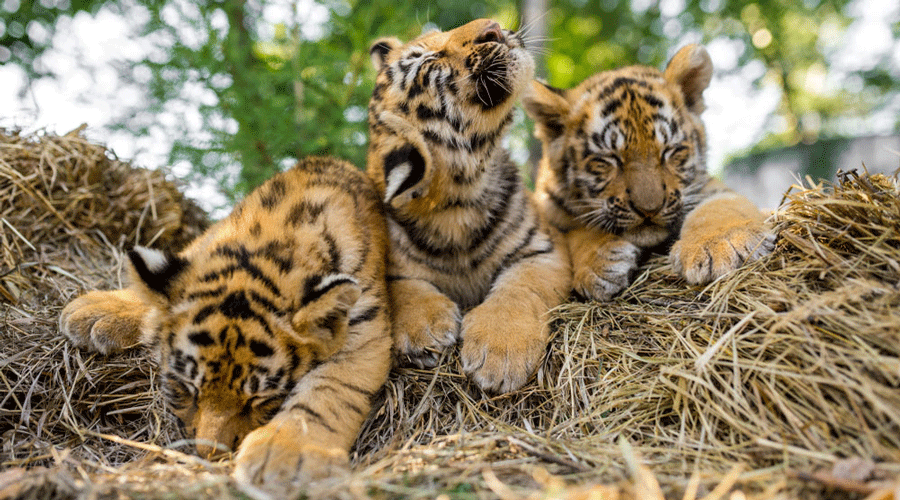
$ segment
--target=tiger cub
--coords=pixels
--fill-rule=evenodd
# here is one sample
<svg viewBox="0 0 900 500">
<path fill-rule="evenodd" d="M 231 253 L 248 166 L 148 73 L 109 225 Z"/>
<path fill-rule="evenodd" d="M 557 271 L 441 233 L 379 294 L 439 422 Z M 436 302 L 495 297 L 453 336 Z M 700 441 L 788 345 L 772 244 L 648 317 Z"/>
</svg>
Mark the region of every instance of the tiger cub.
<svg viewBox="0 0 900 500">
<path fill-rule="evenodd" d="M 662 72 L 650 67 L 636 66 L 598 73 L 570 91 L 556 89 L 535 82 L 523 100 L 527 111 L 536 123 L 536 136 L 542 140 L 543 150 L 536 187 L 538 203 L 553 225 L 566 235 L 573 266 L 575 291 L 588 298 L 607 300 L 630 284 L 631 277 L 642 251 L 675 241 L 669 253 L 672 268 L 691 284 L 705 284 L 772 251 L 773 236 L 758 208 L 707 174 L 705 162 L 706 135 L 700 116 L 705 107 L 702 94 L 712 79 L 712 64 L 708 54 L 702 46 L 690 45 L 681 49 Z"/>
<path fill-rule="evenodd" d="M 544 354 L 549 337 L 547 311 L 561 303 L 570 288 L 571 273 L 564 245 L 557 233 L 542 220 L 502 142 L 512 120 L 513 106 L 532 78 L 534 65 L 519 36 L 488 20 L 477 20 L 449 31 L 427 33 L 405 44 L 394 38 L 378 39 L 369 51 L 378 73 L 369 107 L 370 145 L 366 166 L 386 207 L 390 240 L 388 286 L 394 310 L 393 329 L 398 353 L 419 366 L 435 366 L 441 351 L 462 339 L 461 358 L 464 371 L 486 392 L 508 392 L 523 386 Z"/>
<path fill-rule="evenodd" d="M 272 486 L 306 482 L 342 469 L 374 396 L 386 380 L 391 362 L 390 318 L 385 280 L 387 238 L 381 202 L 369 180 L 350 164 L 329 158 L 310 158 L 269 180 L 246 198 L 227 218 L 217 223 L 177 255 L 138 246 L 129 253 L 131 289 L 87 293 L 67 305 L 60 318 L 60 329 L 74 344 L 107 353 L 143 343 L 153 347 L 158 362 L 165 398 L 187 431 L 197 439 L 196 449 L 202 457 L 237 447 L 235 476 L 241 481 Z"/>
</svg>

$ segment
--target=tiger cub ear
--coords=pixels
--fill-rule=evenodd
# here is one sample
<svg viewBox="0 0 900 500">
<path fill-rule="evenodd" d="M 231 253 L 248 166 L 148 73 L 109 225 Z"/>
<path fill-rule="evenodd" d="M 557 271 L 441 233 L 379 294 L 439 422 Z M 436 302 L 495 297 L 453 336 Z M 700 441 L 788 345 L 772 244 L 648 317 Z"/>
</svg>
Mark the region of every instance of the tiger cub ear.
<svg viewBox="0 0 900 500">
<path fill-rule="evenodd" d="M 369 50 L 371 62 L 378 72 L 384 64 L 388 53 L 396 48 L 402 46 L 402 42 L 398 39 L 393 37 L 388 37 L 379 39 L 372 43 Z"/>
<path fill-rule="evenodd" d="M 547 85 L 535 80 L 523 96 L 522 100 L 527 113 L 536 123 L 535 136 L 543 140 L 552 141 L 564 133 L 565 120 L 570 111 L 570 106 L 565 96 L 565 91 Z"/>
<path fill-rule="evenodd" d="M 188 267 L 188 261 L 169 252 L 137 246 L 128 253 L 130 263 L 129 270 L 132 286 L 136 287 L 138 293 L 148 299 L 149 303 L 168 303 L 172 300 L 176 282 Z"/>
<path fill-rule="evenodd" d="M 668 64 L 664 72 L 665 79 L 680 88 L 684 97 L 686 105 L 691 112 L 699 115 L 706 108 L 702 96 L 703 91 L 709 86 L 712 76 L 713 68 L 710 56 L 703 46 L 692 44 L 684 47 L 677 52 Z"/>
<path fill-rule="evenodd" d="M 391 206 L 398 207 L 427 194 L 431 187 L 432 173 L 432 158 L 422 135 L 415 125 L 405 118 L 389 111 L 381 111 L 376 117 L 377 122 L 382 126 L 380 130 L 383 134 L 378 139 L 379 147 L 370 149 L 367 165 L 367 170 L 377 169 L 380 165 L 383 178 L 379 183 L 383 183 L 383 201 Z"/>
<path fill-rule="evenodd" d="M 315 276 L 306 280 L 299 310 L 292 316 L 291 323 L 295 335 L 294 340 L 313 349 L 319 359 L 325 359 L 339 350 L 345 344 L 348 327 L 348 312 L 356 303 L 361 293 L 361 289 L 356 279 L 351 276 L 342 274 L 334 274 L 323 277 Z"/>
</svg>

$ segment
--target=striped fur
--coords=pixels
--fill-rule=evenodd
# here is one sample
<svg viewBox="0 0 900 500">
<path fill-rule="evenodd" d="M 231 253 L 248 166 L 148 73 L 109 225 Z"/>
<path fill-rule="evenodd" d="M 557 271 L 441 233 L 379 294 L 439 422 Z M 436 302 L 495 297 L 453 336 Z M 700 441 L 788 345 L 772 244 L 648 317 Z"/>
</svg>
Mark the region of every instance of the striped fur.
<svg viewBox="0 0 900 500">
<path fill-rule="evenodd" d="M 772 236 L 756 206 L 707 175 L 705 162 L 706 136 L 700 115 L 704 109 L 702 94 L 712 78 L 712 63 L 704 48 L 692 44 L 678 51 L 663 73 L 651 67 L 635 66 L 598 73 L 570 91 L 555 89 L 534 81 L 523 100 L 527 111 L 537 124 L 536 134 L 542 141 L 544 150 L 536 188 L 539 205 L 554 226 L 565 233 L 573 265 L 575 291 L 589 298 L 607 300 L 627 286 L 643 250 L 674 244 L 669 254 L 676 270 L 691 284 L 706 283 L 772 250 Z"/>
<path fill-rule="evenodd" d="M 349 450 L 370 407 L 370 400 L 385 382 L 391 361 L 390 315 L 385 284 L 386 234 L 382 206 L 370 181 L 350 164 L 327 158 L 310 158 L 263 184 L 222 221 L 216 224 L 178 255 L 139 247 L 130 253 L 133 288 L 110 292 L 92 292 L 71 302 L 61 314 L 60 330 L 77 344 L 108 352 L 140 343 L 152 345 L 158 358 L 165 396 L 189 434 L 197 438 L 200 455 L 213 455 L 215 442 L 227 449 L 238 448 L 236 476 L 243 481 L 271 485 L 319 476 L 346 462 Z"/>
<path fill-rule="evenodd" d="M 369 109 L 370 141 L 367 168 L 386 204 L 391 245 L 388 279 L 393 306 L 395 345 L 403 358 L 421 366 L 435 364 L 442 351 L 462 338 L 461 356 L 464 369 L 483 390 L 508 392 L 524 384 L 545 351 L 548 335 L 545 313 L 562 301 L 570 285 L 570 272 L 564 248 L 554 239 L 559 237 L 542 219 L 501 142 L 511 122 L 514 103 L 531 79 L 534 65 L 517 35 L 488 20 L 478 20 L 446 32 L 431 32 L 405 44 L 391 37 L 372 44 L 371 54 L 378 73 Z"/>
</svg>

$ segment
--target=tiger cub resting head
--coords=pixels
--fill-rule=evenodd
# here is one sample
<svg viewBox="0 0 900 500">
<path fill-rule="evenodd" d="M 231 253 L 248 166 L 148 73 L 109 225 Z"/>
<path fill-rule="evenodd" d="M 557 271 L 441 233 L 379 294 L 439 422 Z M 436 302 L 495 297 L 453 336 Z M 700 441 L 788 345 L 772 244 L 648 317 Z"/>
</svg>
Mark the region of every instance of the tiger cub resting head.
<svg viewBox="0 0 900 500">
<path fill-rule="evenodd" d="M 535 81 L 523 100 L 528 113 L 536 122 L 536 136 L 542 140 L 543 150 L 536 189 L 539 204 L 553 225 L 565 233 L 573 264 L 575 291 L 587 297 L 604 301 L 627 286 L 643 250 L 674 242 L 669 254 L 674 268 L 691 284 L 704 284 L 772 251 L 773 237 L 758 209 L 749 201 L 708 176 L 705 163 L 706 133 L 700 117 L 705 105 L 702 96 L 712 77 L 712 63 L 704 47 L 688 45 L 676 53 L 663 72 L 650 67 L 636 66 L 598 73 L 571 90 L 557 90 Z"/>
<path fill-rule="evenodd" d="M 237 449 L 235 475 L 239 480 L 278 489 L 326 475 L 341 469 L 347 463 L 349 450 L 370 407 L 370 399 L 385 381 L 390 365 L 391 336 L 384 278 L 386 238 L 381 204 L 370 181 L 350 164 L 327 158 L 310 158 L 269 180 L 244 200 L 229 216 L 212 227 L 179 254 L 139 247 L 130 252 L 131 289 L 89 293 L 68 304 L 60 318 L 60 330 L 77 345 L 108 353 L 142 343 L 152 346 L 161 374 L 163 395 L 204 456 Z"/>
<path fill-rule="evenodd" d="M 511 122 L 514 104 L 533 76 L 533 62 L 517 34 L 503 29 L 495 22 L 483 18 L 449 31 L 427 33 L 405 44 L 394 38 L 378 39 L 369 51 L 378 73 L 369 109 L 370 145 L 366 168 L 385 202 L 391 243 L 388 273 L 389 289 L 394 310 L 393 327 L 397 349 L 403 357 L 420 366 L 436 364 L 442 351 L 462 339 L 460 355 L 464 371 L 484 390 L 505 392 L 522 387 L 544 353 L 549 336 L 546 314 L 567 295 L 571 278 L 564 244 L 553 240 L 559 236 L 541 220 L 514 164 L 501 144 Z"/>
</svg>

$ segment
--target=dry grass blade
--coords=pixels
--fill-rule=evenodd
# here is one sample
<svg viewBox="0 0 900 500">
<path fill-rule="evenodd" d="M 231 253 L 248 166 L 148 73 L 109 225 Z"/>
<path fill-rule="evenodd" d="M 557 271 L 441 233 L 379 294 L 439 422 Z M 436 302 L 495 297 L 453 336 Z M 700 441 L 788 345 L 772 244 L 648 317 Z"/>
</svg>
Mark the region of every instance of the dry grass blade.
<svg viewBox="0 0 900 500">
<path fill-rule="evenodd" d="M 836 184 L 799 187 L 772 218 L 778 237 L 774 254 L 704 287 L 690 287 L 677 277 L 662 257 L 649 260 L 633 285 L 611 304 L 569 302 L 554 312 L 554 338 L 535 378 L 522 390 L 502 396 L 487 396 L 468 383 L 452 351 L 435 370 L 395 369 L 361 433 L 353 455 L 356 473 L 312 486 L 307 495 L 346 498 L 616 498 L 830 498 L 835 494 L 892 498 L 900 470 L 900 233 L 900 193 L 894 178 L 845 173 Z M 0 135 L 0 195 L 10 202 L 0 206 L 0 293 L 2 309 L 0 336 L 0 432 L 3 436 L 0 497 L 265 498 L 262 492 L 239 489 L 229 478 L 229 464 L 186 460 L 188 452 L 155 387 L 155 369 L 140 351 L 108 358 L 77 351 L 57 336 L 56 318 L 62 305 L 83 289 L 119 287 L 122 246 L 160 235 L 157 243 L 185 241 L 202 229 L 181 195 L 158 174 L 132 168 L 76 135 L 26 137 L 5 132 Z M 844 478 L 833 472 L 853 456 L 872 464 L 863 477 Z"/>
</svg>

